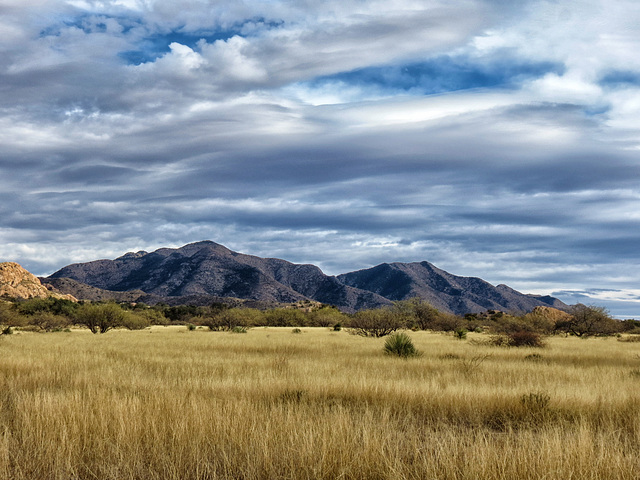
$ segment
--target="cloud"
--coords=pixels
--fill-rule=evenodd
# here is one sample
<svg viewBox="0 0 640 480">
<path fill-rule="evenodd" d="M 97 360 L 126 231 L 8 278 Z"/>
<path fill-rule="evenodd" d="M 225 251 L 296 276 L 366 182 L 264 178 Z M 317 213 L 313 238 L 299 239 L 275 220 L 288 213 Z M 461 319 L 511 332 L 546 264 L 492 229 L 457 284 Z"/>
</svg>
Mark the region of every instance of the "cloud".
<svg viewBox="0 0 640 480">
<path fill-rule="evenodd" d="M 614 305 L 630 298 L 596 296 L 594 288 L 631 291 L 639 279 L 635 268 L 640 224 L 639 163 L 640 61 L 630 54 L 640 45 L 638 2 L 623 0 L 614 7 L 597 0 L 581 0 L 576 4 L 539 0 L 520 2 L 469 0 L 462 2 L 427 1 L 363 2 L 354 0 L 242 2 L 92 0 L 79 1 L 2 2 L 0 22 L 4 37 L 0 47 L 0 258 L 19 261 L 41 275 L 69 263 L 209 239 L 243 252 L 319 264 L 332 275 L 386 261 L 429 261 L 455 274 L 476 276 L 535 293 L 580 291 Z"/>
</svg>

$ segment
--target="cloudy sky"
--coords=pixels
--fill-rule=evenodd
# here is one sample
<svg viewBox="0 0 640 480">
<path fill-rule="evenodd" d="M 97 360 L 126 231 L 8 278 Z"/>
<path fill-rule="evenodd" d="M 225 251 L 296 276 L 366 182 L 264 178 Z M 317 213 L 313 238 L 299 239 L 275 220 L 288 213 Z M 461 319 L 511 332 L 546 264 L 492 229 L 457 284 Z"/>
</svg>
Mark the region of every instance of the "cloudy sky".
<svg viewBox="0 0 640 480">
<path fill-rule="evenodd" d="M 504 284 L 528 293 L 553 294 L 568 302 L 606 305 L 616 316 L 640 316 L 640 4 L 637 0 L 458 0 L 0 0 L 0 261 L 17 261 L 36 274 L 46 275 L 70 263 L 119 256 L 126 252 L 178 246 L 208 238 L 239 252 L 319 265 L 326 273 L 337 274 L 392 261 L 428 261 L 452 273 Z"/>
</svg>

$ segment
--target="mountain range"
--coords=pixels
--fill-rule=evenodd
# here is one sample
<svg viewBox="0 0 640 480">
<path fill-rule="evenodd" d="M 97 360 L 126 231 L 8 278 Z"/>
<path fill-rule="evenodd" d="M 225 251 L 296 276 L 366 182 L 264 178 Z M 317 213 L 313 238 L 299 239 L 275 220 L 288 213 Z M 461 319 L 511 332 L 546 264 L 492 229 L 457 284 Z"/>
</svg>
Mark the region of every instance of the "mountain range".
<svg viewBox="0 0 640 480">
<path fill-rule="evenodd" d="M 100 260 L 66 266 L 41 281 L 78 298 L 97 299 L 111 298 L 149 303 L 166 302 L 170 304 L 189 303 L 210 303 L 214 299 L 234 298 L 269 304 L 276 304 L 312 300 L 336 306 L 347 312 L 390 305 L 393 301 L 419 297 L 428 301 L 440 310 L 457 314 L 482 312 L 489 309 L 507 311 L 527 312 L 538 306 L 549 306 L 562 309 L 568 306 L 553 297 L 522 294 L 504 285 L 494 286 L 478 278 L 456 276 L 439 269 L 428 262 L 382 264 L 372 268 L 335 276 L 326 275 L 316 266 L 308 264 L 296 264 L 276 258 L 264 258 L 238 253 L 212 241 L 202 241 L 174 249 L 162 248 L 153 252 L 131 252 L 113 260 Z"/>
</svg>

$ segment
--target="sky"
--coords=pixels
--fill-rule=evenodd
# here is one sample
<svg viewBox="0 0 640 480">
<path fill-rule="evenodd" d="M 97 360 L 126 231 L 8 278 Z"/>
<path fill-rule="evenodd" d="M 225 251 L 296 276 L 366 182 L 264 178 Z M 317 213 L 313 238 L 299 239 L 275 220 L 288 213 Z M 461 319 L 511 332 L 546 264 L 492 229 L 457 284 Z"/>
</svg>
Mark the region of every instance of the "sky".
<svg viewBox="0 0 640 480">
<path fill-rule="evenodd" d="M 178 246 L 210 239 L 238 252 L 317 265 L 332 276 L 388 262 L 428 261 L 455 275 L 478 277 L 528 293 L 551 294 L 567 302 L 604 306 L 621 318 L 640 317 L 640 4 L 637 0 L 456 0 L 178 0 L 0 0 L 0 261 L 16 261 L 37 275 L 47 275 L 70 263 L 117 257 L 127 252 Z"/>
</svg>

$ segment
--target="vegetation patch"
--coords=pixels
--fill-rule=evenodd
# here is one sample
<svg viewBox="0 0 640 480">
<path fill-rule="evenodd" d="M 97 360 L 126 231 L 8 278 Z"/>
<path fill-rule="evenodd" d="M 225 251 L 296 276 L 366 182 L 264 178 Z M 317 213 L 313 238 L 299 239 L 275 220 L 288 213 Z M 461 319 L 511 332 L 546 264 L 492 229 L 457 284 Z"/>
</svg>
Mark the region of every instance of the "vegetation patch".
<svg viewBox="0 0 640 480">
<path fill-rule="evenodd" d="M 389 336 L 386 340 L 384 346 L 384 352 L 389 355 L 395 355 L 404 358 L 415 357 L 420 355 L 409 336 L 406 333 L 400 332 Z"/>
</svg>

